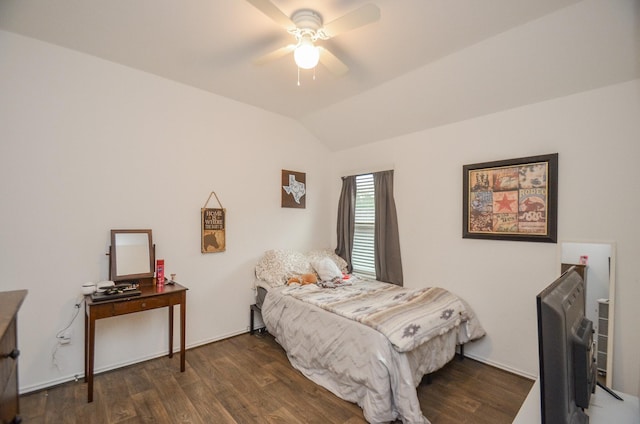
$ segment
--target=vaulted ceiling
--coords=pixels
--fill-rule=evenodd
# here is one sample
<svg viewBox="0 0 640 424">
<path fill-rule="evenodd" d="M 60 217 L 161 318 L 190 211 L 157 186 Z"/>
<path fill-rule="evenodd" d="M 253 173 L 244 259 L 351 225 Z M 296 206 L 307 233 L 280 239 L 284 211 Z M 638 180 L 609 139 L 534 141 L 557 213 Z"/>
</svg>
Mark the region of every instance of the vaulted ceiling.
<svg viewBox="0 0 640 424">
<path fill-rule="evenodd" d="M 381 10 L 381 20 L 321 42 L 349 67 L 347 75 L 334 76 L 319 64 L 313 80 L 313 71 L 300 71 L 300 87 L 292 55 L 258 66 L 253 60 L 292 41 L 292 36 L 246 0 L 55 0 L 0 0 L 0 28 L 128 66 L 299 120 L 332 150 L 338 150 L 640 77 L 638 35 L 639 11 L 635 0 L 271 0 L 287 16 L 302 8 L 315 9 L 327 23 L 367 3 L 374 3 Z"/>
</svg>

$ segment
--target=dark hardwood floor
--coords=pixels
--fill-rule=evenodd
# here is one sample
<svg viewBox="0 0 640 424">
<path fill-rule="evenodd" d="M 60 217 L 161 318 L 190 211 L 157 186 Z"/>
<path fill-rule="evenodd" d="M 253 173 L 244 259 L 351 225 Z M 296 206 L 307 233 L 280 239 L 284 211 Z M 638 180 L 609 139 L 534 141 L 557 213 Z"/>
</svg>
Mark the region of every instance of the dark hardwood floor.
<svg viewBox="0 0 640 424">
<path fill-rule="evenodd" d="M 307 379 L 291 367 L 283 350 L 270 335 L 252 335 L 246 334 L 188 350 L 186 354 L 187 367 L 184 373 L 179 373 L 179 356 L 160 358 L 97 375 L 95 379 L 94 403 L 87 403 L 87 385 L 81 381 L 69 383 L 21 396 L 21 414 L 24 424 L 47 423 L 55 424 L 76 423 L 173 423 L 215 424 L 220 423 L 343 423 L 348 424 L 365 423 L 361 410 L 357 405 L 344 401 Z M 462 360 L 455 359 L 442 369 L 432 375 L 430 384 L 420 383 L 418 393 L 423 413 L 433 423 L 461 423 L 488 424 L 511 423 L 533 383 L 529 380 L 466 358 Z"/>
</svg>

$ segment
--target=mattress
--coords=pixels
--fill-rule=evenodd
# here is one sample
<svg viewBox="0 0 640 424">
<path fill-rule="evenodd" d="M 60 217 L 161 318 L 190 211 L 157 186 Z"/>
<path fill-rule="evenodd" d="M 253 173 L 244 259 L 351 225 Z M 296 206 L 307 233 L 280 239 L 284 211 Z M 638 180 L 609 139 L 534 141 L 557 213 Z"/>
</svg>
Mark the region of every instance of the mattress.
<svg viewBox="0 0 640 424">
<path fill-rule="evenodd" d="M 255 304 L 261 309 L 263 305 L 268 292 L 270 290 L 273 288 L 282 286 L 282 284 L 274 284 L 258 278 L 256 278 L 253 284 L 255 291 Z"/>
<path fill-rule="evenodd" d="M 261 286 L 257 286 L 256 289 L 256 305 L 261 309 L 265 299 L 267 293 L 267 289 Z"/>
<path fill-rule="evenodd" d="M 398 352 L 386 336 L 370 327 L 289 296 L 285 287 L 276 287 L 269 290 L 262 307 L 263 319 L 268 330 L 284 348 L 292 365 L 310 379 L 343 399 L 356 403 L 362 408 L 365 417 L 369 423 L 383 423 L 400 419 L 406 424 L 424 424 L 429 422 L 422 413 L 415 389 L 424 375 L 439 369 L 452 359 L 457 345 L 482 336 L 484 331 L 474 316 L 465 324 L 450 330 L 407 352 Z"/>
</svg>

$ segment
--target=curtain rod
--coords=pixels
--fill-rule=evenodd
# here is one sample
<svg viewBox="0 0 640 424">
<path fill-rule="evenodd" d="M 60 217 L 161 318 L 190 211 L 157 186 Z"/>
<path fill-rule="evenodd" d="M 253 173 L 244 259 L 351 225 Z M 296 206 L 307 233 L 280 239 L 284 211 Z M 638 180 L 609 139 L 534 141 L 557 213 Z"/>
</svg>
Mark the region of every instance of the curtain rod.
<svg viewBox="0 0 640 424">
<path fill-rule="evenodd" d="M 394 171 L 394 166 L 392 165 L 390 166 L 382 166 L 373 168 L 369 170 L 355 170 L 349 171 L 345 174 L 347 175 L 342 175 L 342 177 L 358 176 L 380 172 L 387 171 Z"/>
</svg>

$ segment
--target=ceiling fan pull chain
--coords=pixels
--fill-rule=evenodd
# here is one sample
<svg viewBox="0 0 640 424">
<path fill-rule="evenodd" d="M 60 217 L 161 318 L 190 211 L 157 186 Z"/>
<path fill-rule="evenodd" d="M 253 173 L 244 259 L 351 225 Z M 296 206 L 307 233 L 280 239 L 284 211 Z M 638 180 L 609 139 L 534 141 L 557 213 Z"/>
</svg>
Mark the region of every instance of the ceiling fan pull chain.
<svg viewBox="0 0 640 424">
<path fill-rule="evenodd" d="M 300 86 L 300 69 L 298 66 L 297 71 L 297 85 Z"/>
<path fill-rule="evenodd" d="M 313 70 L 313 79 L 315 82 L 316 78 L 316 68 L 318 67 L 314 67 Z"/>
</svg>

